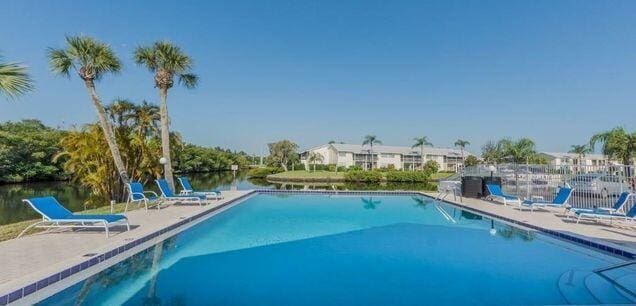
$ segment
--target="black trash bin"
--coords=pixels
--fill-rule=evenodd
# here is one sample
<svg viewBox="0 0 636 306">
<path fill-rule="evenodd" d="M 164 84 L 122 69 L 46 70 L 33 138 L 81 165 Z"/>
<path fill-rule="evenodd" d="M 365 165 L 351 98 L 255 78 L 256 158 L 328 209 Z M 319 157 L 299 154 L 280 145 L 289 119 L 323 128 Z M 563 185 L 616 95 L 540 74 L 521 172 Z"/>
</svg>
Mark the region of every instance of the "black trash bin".
<svg viewBox="0 0 636 306">
<path fill-rule="evenodd" d="M 462 183 L 461 188 L 463 197 L 474 198 L 478 198 L 482 197 L 483 193 L 482 188 L 483 181 L 481 176 L 463 176 L 462 179 Z"/>
<path fill-rule="evenodd" d="M 485 197 L 489 195 L 490 194 L 486 186 L 487 184 L 496 185 L 500 187 L 502 186 L 502 178 L 498 176 L 487 176 L 489 177 L 484 177 L 482 181 L 483 182 L 482 191 L 482 195 Z"/>
</svg>

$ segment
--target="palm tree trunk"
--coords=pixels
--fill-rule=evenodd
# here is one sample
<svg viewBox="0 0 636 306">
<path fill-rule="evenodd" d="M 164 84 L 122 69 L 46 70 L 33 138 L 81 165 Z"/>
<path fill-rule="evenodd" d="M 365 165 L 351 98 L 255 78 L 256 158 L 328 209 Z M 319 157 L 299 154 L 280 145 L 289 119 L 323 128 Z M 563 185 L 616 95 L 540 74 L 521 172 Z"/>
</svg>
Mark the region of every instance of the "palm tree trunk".
<svg viewBox="0 0 636 306">
<path fill-rule="evenodd" d="M 112 127 L 107 118 L 106 112 L 96 92 L 95 86 L 93 80 L 86 80 L 85 84 L 94 106 L 97 112 L 101 129 L 102 129 L 112 155 L 116 167 L 119 173 L 120 178 L 124 183 L 128 183 L 130 181 L 117 144 Z"/>
<path fill-rule="evenodd" d="M 164 165 L 164 177 L 172 189 L 175 190 L 171 159 L 170 152 L 170 143 L 169 122 L 167 106 L 167 98 L 168 88 L 164 87 L 159 88 L 161 102 L 160 109 L 161 132 L 162 154 L 166 161 Z"/>
</svg>

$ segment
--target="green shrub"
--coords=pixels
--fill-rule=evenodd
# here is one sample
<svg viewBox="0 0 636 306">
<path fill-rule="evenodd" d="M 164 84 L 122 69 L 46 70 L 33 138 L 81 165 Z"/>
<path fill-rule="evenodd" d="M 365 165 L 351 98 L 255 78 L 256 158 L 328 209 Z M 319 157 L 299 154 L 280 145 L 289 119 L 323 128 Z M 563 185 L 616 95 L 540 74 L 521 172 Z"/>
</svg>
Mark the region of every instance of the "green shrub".
<svg viewBox="0 0 636 306">
<path fill-rule="evenodd" d="M 290 166 L 289 170 L 307 170 L 305 166 L 305 164 L 301 163 L 298 163 L 294 164 L 291 168 Z"/>
<path fill-rule="evenodd" d="M 272 167 L 265 167 L 261 168 L 255 168 L 251 169 L 248 173 L 249 178 L 264 178 L 268 176 L 268 175 L 275 174 L 283 171 L 281 170 L 283 169 Z"/>
<path fill-rule="evenodd" d="M 429 174 L 425 172 L 419 171 L 387 171 L 386 174 L 386 180 L 390 182 L 427 182 L 429 178 Z"/>
<path fill-rule="evenodd" d="M 343 166 L 338 166 L 337 168 L 337 172 L 343 172 L 347 171 L 347 167 Z"/>
<path fill-rule="evenodd" d="M 424 171 L 430 174 L 431 173 L 437 173 L 439 170 L 439 165 L 436 161 L 430 160 L 424 164 Z"/>
<path fill-rule="evenodd" d="M 355 170 L 351 170 L 345 173 L 345 181 L 356 182 L 380 182 L 383 178 L 383 174 L 378 171 L 367 171 Z"/>
<path fill-rule="evenodd" d="M 354 165 L 349 167 L 348 166 L 347 171 L 361 171 L 363 170 L 361 166 Z"/>
</svg>

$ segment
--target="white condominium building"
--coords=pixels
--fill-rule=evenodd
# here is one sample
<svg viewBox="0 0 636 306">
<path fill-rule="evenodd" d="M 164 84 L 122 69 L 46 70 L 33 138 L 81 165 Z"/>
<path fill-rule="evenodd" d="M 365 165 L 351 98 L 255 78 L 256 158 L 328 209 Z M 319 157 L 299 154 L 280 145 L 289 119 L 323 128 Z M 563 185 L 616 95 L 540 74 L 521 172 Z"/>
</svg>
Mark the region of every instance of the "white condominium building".
<svg viewBox="0 0 636 306">
<path fill-rule="evenodd" d="M 353 166 L 359 166 L 364 169 L 379 168 L 390 168 L 412 170 L 421 168 L 422 162 L 421 153 L 419 148 L 395 146 L 374 145 L 372 149 L 369 145 L 345 144 L 337 144 L 335 143 L 318 146 L 304 151 L 300 153 L 301 162 L 306 166 L 310 165 L 308 158 L 311 152 L 322 155 L 322 161 L 316 164 L 331 164 L 348 167 Z M 424 154 L 424 163 L 430 160 L 436 161 L 440 167 L 440 171 L 456 171 L 462 166 L 462 152 L 458 149 L 436 148 L 425 147 L 423 152 Z M 464 151 L 464 158 L 472 154 Z"/>
</svg>

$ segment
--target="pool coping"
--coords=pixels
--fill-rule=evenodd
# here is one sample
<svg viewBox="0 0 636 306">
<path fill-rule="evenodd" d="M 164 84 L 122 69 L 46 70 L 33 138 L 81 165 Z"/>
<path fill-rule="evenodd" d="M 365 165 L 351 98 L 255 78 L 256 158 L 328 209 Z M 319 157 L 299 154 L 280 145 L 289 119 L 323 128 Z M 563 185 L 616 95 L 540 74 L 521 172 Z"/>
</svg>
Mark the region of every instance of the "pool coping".
<svg viewBox="0 0 636 306">
<path fill-rule="evenodd" d="M 252 196 L 260 194 L 284 194 L 345 195 L 412 195 L 423 196 L 434 199 L 434 197 L 423 192 L 417 191 L 349 191 L 287 190 L 265 189 L 255 189 L 215 207 L 184 219 L 171 225 L 103 253 L 94 256 L 78 264 L 15 290 L 11 290 L 8 294 L 0 295 L 0 305 L 5 305 L 16 302 L 37 292 L 88 269 L 96 265 L 141 245 L 151 240 L 192 223 L 212 214 L 244 200 Z M 440 201 L 474 213 L 500 221 L 540 232 L 551 237 L 556 238 L 606 254 L 628 260 L 636 260 L 636 253 L 617 247 L 598 242 L 582 236 L 564 233 L 505 217 L 479 209 L 464 204 L 443 199 L 435 199 Z"/>
</svg>

